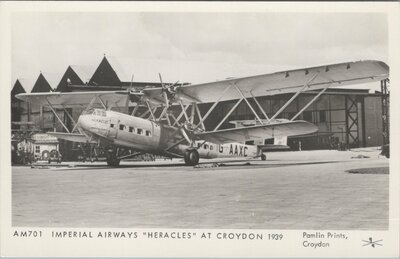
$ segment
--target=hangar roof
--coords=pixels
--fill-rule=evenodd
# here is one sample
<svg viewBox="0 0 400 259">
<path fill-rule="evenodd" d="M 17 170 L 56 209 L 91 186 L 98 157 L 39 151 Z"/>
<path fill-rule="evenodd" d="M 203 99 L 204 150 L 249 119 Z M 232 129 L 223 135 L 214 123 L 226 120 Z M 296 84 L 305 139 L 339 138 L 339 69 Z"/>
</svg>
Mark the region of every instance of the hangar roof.
<svg viewBox="0 0 400 259">
<path fill-rule="evenodd" d="M 93 75 L 96 69 L 97 68 L 93 66 L 81 65 L 70 65 L 71 68 L 85 84 L 89 82 L 90 79 Z"/>
<path fill-rule="evenodd" d="M 44 77 L 43 73 L 40 73 L 31 91 L 32 93 L 39 92 L 49 92 L 53 90 L 53 89 L 50 84 L 48 80 Z"/>
<path fill-rule="evenodd" d="M 25 93 L 26 93 L 25 89 L 24 88 L 19 80 L 20 79 L 17 79 L 11 91 L 11 100 L 12 102 L 21 101 L 16 98 L 15 97 L 16 94 Z"/>
<path fill-rule="evenodd" d="M 29 92 L 33 87 L 37 79 L 29 78 L 18 78 L 17 81 L 19 81 L 22 87 L 24 88 L 25 92 Z"/>
<path fill-rule="evenodd" d="M 54 89 L 55 89 L 59 83 L 62 77 L 62 75 L 58 73 L 48 72 L 41 72 L 41 73 L 47 81 L 53 90 Z"/>
</svg>

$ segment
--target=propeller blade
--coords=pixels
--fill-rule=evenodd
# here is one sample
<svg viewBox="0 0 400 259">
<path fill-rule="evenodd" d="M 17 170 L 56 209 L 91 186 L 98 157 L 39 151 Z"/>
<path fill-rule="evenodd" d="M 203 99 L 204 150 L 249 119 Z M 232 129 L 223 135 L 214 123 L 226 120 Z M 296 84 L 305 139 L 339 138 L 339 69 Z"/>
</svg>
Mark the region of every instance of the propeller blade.
<svg viewBox="0 0 400 259">
<path fill-rule="evenodd" d="M 162 88 L 164 89 L 165 88 L 163 83 L 161 73 L 159 73 L 159 76 Z"/>
<path fill-rule="evenodd" d="M 129 114 L 129 108 L 130 96 L 129 94 L 126 98 L 125 109 L 126 109 L 126 113 Z"/>
<path fill-rule="evenodd" d="M 163 93 L 165 104 L 168 108 L 169 106 L 169 102 L 167 93 L 164 91 L 163 92 Z"/>
</svg>

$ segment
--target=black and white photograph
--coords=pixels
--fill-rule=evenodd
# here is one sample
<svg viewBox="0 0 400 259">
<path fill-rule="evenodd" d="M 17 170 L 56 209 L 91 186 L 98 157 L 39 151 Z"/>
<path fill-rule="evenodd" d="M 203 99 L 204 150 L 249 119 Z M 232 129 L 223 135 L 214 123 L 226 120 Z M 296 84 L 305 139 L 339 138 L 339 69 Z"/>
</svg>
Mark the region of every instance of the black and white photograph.
<svg viewBox="0 0 400 259">
<path fill-rule="evenodd" d="M 361 255 L 396 256 L 398 238 L 389 239 L 389 235 L 398 224 L 398 204 L 392 207 L 398 196 L 398 173 L 390 166 L 394 115 L 391 100 L 393 54 L 390 50 L 392 17 L 386 5 L 378 5 L 382 10 L 352 8 L 328 11 L 325 7 L 318 11 L 310 8 L 298 11 L 269 9 L 268 3 L 254 3 L 241 11 L 240 3 L 224 2 L 217 9 L 209 2 L 179 10 L 171 3 L 161 4 L 166 8 L 135 8 L 135 3 L 123 3 L 128 9 L 92 9 L 94 5 L 55 8 L 51 10 L 28 8 L 8 12 L 10 61 L 8 85 L 3 85 L 9 121 L 1 120 L 9 132 L 9 138 L 3 138 L 2 159 L 9 163 L 9 184 L 9 230 L 5 235 L 14 242 L 27 242 L 48 238 L 55 242 L 117 242 L 155 242 L 149 256 L 167 256 L 169 241 L 184 246 L 193 241 L 199 249 L 209 247 L 208 252 L 171 255 L 246 256 L 271 256 L 271 251 L 250 252 L 240 248 L 241 244 L 285 251 L 290 246 L 303 251 L 299 254 L 287 252 L 287 256 L 335 254 L 346 255 L 341 245 L 352 242 Z M 222 243 L 237 247 L 228 251 L 218 248 Z M 144 255 L 144 247 L 139 254 L 131 246 L 128 255 Z M 36 255 L 47 255 L 36 247 Z"/>
</svg>

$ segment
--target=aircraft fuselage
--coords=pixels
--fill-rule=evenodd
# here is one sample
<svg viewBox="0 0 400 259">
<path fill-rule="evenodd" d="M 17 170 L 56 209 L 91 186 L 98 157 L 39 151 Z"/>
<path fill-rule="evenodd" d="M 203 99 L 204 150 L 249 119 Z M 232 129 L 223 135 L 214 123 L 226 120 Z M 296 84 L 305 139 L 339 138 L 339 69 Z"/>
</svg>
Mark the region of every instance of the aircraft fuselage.
<svg viewBox="0 0 400 259">
<path fill-rule="evenodd" d="M 78 122 L 81 129 L 104 142 L 117 146 L 125 147 L 140 151 L 166 156 L 175 156 L 173 155 L 183 156 L 186 150 L 196 148 L 200 158 L 242 157 L 256 157 L 261 155 L 261 151 L 256 146 L 237 143 L 221 144 L 216 144 L 199 140 L 195 141 L 194 146 L 190 146 L 186 141 L 169 149 L 167 148 L 178 142 L 183 137 L 176 133 L 176 129 L 160 123 L 114 111 L 108 111 L 96 109 L 91 114 L 82 114 L 79 118 Z"/>
</svg>

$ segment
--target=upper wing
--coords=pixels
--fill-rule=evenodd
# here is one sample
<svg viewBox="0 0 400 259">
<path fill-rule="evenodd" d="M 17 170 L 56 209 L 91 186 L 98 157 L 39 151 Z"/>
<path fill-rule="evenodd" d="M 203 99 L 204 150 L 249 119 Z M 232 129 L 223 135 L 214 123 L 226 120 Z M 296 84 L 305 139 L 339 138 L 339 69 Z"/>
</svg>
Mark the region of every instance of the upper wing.
<svg viewBox="0 0 400 259">
<path fill-rule="evenodd" d="M 274 73 L 226 80 L 208 83 L 183 86 L 177 88 L 176 92 L 176 96 L 184 102 L 202 102 L 204 103 L 237 99 L 242 97 L 234 87 L 225 91 L 230 85 L 236 85 L 243 92 L 246 97 L 256 96 L 263 96 L 297 92 L 315 76 L 317 76 L 310 83 L 305 91 L 322 89 L 329 85 L 334 86 L 343 86 L 347 85 L 378 81 L 388 78 L 389 74 L 389 68 L 384 62 L 378 61 L 359 61 L 328 65 L 302 69 Z M 163 94 L 161 88 L 144 89 L 145 94 L 154 99 L 163 100 Z"/>
<path fill-rule="evenodd" d="M 128 97 L 126 93 L 121 95 L 121 91 L 91 91 L 89 92 L 55 92 L 33 93 L 28 93 L 20 94 L 16 95 L 17 98 L 22 100 L 28 102 L 40 105 L 49 105 L 49 103 L 55 108 L 72 108 L 82 106 L 86 106 L 92 101 L 93 97 L 100 97 L 94 99 L 93 107 L 97 107 L 101 106 L 101 101 L 106 105 L 118 106 L 121 107 L 125 105 Z"/>
<path fill-rule="evenodd" d="M 378 61 L 359 61 L 301 69 L 233 79 L 201 84 L 187 85 L 176 88 L 175 97 L 181 100 L 185 103 L 195 102 L 202 103 L 239 99 L 241 96 L 232 85 L 237 86 L 243 93 L 247 97 L 255 96 L 253 97 L 298 92 L 305 84 L 309 83 L 305 91 L 322 89 L 328 86 L 342 86 L 377 81 L 388 78 L 389 74 L 389 68 L 384 62 Z M 55 108 L 70 108 L 87 105 L 95 96 L 99 97 L 94 100 L 93 106 L 101 106 L 100 98 L 107 105 L 118 106 L 120 107 L 126 105 L 128 96 L 127 92 L 119 91 L 91 91 L 89 92 L 72 92 L 64 93 L 58 92 L 18 94 L 16 97 L 22 100 L 40 105 L 48 105 L 49 102 Z M 152 100 L 159 103 L 164 103 L 165 97 L 162 88 L 144 88 L 143 93 L 148 100 Z"/>
<path fill-rule="evenodd" d="M 97 143 L 94 141 L 89 141 L 89 140 L 85 135 L 72 133 L 51 132 L 49 132 L 45 133 L 47 134 L 56 137 L 59 139 L 61 139 L 73 142 L 88 143 Z"/>
<path fill-rule="evenodd" d="M 309 134 L 316 132 L 319 129 L 314 124 L 304 121 L 298 120 L 300 121 L 289 121 L 281 123 L 275 123 L 253 126 L 247 127 L 226 129 L 215 131 L 196 133 L 195 136 L 200 139 L 219 144 L 235 142 L 244 142 L 248 140 L 260 139 L 273 138 L 279 136 L 291 136 Z"/>
</svg>

